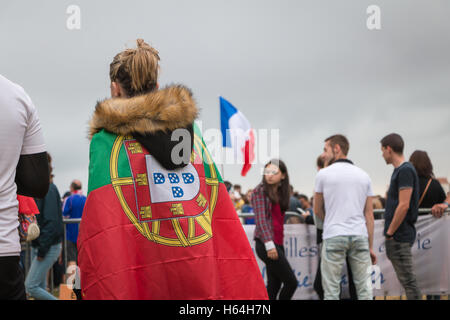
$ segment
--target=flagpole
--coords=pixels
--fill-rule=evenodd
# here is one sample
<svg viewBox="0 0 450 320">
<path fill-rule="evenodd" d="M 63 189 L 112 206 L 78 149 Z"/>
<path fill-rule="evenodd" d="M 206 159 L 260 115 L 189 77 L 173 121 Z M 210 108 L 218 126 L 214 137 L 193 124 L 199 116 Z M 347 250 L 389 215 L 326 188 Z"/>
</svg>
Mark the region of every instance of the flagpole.
<svg viewBox="0 0 450 320">
<path fill-rule="evenodd" d="M 222 174 L 222 178 L 223 182 L 225 180 L 224 175 L 224 152 L 225 148 L 224 148 L 222 143 L 221 142 L 222 146 L 221 163 Z M 221 118 L 220 103 L 220 99 L 221 95 L 217 95 L 217 96 L 219 100 L 219 128 L 221 128 Z M 222 138 L 223 140 L 223 137 Z"/>
<path fill-rule="evenodd" d="M 222 165 L 221 163 L 222 171 L 222 180 L 226 179 L 224 177 L 224 168 L 223 159 L 222 161 Z"/>
</svg>

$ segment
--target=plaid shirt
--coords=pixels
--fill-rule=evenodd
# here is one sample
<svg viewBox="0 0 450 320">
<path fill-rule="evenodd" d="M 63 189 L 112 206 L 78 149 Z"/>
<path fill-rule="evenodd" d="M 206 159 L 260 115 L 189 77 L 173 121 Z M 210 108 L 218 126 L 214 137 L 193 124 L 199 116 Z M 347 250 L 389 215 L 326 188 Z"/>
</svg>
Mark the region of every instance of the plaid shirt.
<svg viewBox="0 0 450 320">
<path fill-rule="evenodd" d="M 270 200 L 264 193 L 263 185 L 259 184 L 254 190 L 251 197 L 251 202 L 255 216 L 255 227 L 254 238 L 258 238 L 263 242 L 273 241 L 273 233 L 272 210 L 272 204 Z"/>
</svg>

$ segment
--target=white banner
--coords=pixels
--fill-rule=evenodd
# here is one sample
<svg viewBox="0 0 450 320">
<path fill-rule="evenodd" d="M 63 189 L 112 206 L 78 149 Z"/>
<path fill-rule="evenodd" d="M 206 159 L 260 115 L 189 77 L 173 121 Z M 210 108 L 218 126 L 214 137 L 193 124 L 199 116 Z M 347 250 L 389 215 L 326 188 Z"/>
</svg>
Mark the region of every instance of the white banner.
<svg viewBox="0 0 450 320">
<path fill-rule="evenodd" d="M 416 224 L 417 236 L 412 248 L 413 260 L 418 283 L 422 294 L 448 294 L 450 285 L 450 219 L 448 215 L 438 219 L 430 215 L 420 216 Z M 319 299 L 313 287 L 319 256 L 319 248 L 316 242 L 316 229 L 314 225 L 296 224 L 286 224 L 284 228 L 284 246 L 287 258 L 298 280 L 298 287 L 292 299 Z M 405 295 L 404 291 L 397 278 L 391 263 L 386 256 L 383 236 L 384 220 L 375 220 L 374 237 L 374 248 L 378 259 L 377 266 L 372 273 L 373 296 L 396 296 Z M 254 252 L 255 244 L 253 237 L 255 225 L 243 225 Z M 344 272 L 341 283 L 344 297 L 348 297 L 348 283 L 347 276 Z M 267 283 L 267 278 L 265 264 L 255 255 L 265 282 Z"/>
</svg>

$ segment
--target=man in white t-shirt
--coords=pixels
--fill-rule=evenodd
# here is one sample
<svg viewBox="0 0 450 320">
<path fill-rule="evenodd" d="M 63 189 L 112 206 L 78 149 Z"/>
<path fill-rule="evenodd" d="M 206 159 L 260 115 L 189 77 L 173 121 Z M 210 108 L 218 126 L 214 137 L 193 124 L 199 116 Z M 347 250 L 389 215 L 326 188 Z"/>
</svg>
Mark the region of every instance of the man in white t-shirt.
<svg viewBox="0 0 450 320">
<path fill-rule="evenodd" d="M 22 269 L 19 265 L 21 248 L 18 230 L 18 207 L 17 194 L 42 198 L 46 195 L 49 185 L 49 172 L 46 149 L 36 109 L 31 100 L 22 88 L 0 75 L 0 218 L 0 300 L 11 299 L 25 299 L 24 277 Z"/>
<path fill-rule="evenodd" d="M 357 294 L 360 300 L 373 300 L 371 281 L 370 277 L 371 273 L 371 263 L 376 264 L 376 256 L 372 249 L 374 223 L 372 201 L 373 194 L 371 184 L 371 180 L 367 173 L 357 167 L 347 158 L 349 143 L 346 137 L 342 135 L 334 135 L 325 140 L 323 159 L 330 164 L 318 172 L 315 183 L 314 211 L 317 216 L 324 221 L 323 230 L 323 241 L 321 257 L 322 284 L 325 292 L 324 300 L 339 300 L 340 284 L 343 265 L 347 256 L 350 265 Z"/>
</svg>

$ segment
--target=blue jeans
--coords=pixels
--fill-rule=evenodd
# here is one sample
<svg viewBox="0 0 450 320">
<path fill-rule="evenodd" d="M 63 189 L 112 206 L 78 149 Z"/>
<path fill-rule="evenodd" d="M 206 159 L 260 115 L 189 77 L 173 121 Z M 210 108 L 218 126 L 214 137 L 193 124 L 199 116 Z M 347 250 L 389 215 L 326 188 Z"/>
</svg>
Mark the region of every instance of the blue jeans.
<svg viewBox="0 0 450 320">
<path fill-rule="evenodd" d="M 32 262 L 28 273 L 26 278 L 25 283 L 26 292 L 36 299 L 39 300 L 59 300 L 51 294 L 46 290 L 47 286 L 47 276 L 48 272 L 59 257 L 62 247 L 62 243 L 57 243 L 59 244 L 52 245 L 42 261 L 37 261 L 37 248 L 32 248 L 31 255 Z"/>
<path fill-rule="evenodd" d="M 337 300 L 339 299 L 343 265 L 347 257 L 350 265 L 357 294 L 359 300 L 373 300 L 371 277 L 371 262 L 368 238 L 361 236 L 339 236 L 323 240 L 321 260 L 322 283 L 324 291 L 324 300 Z"/>
</svg>

